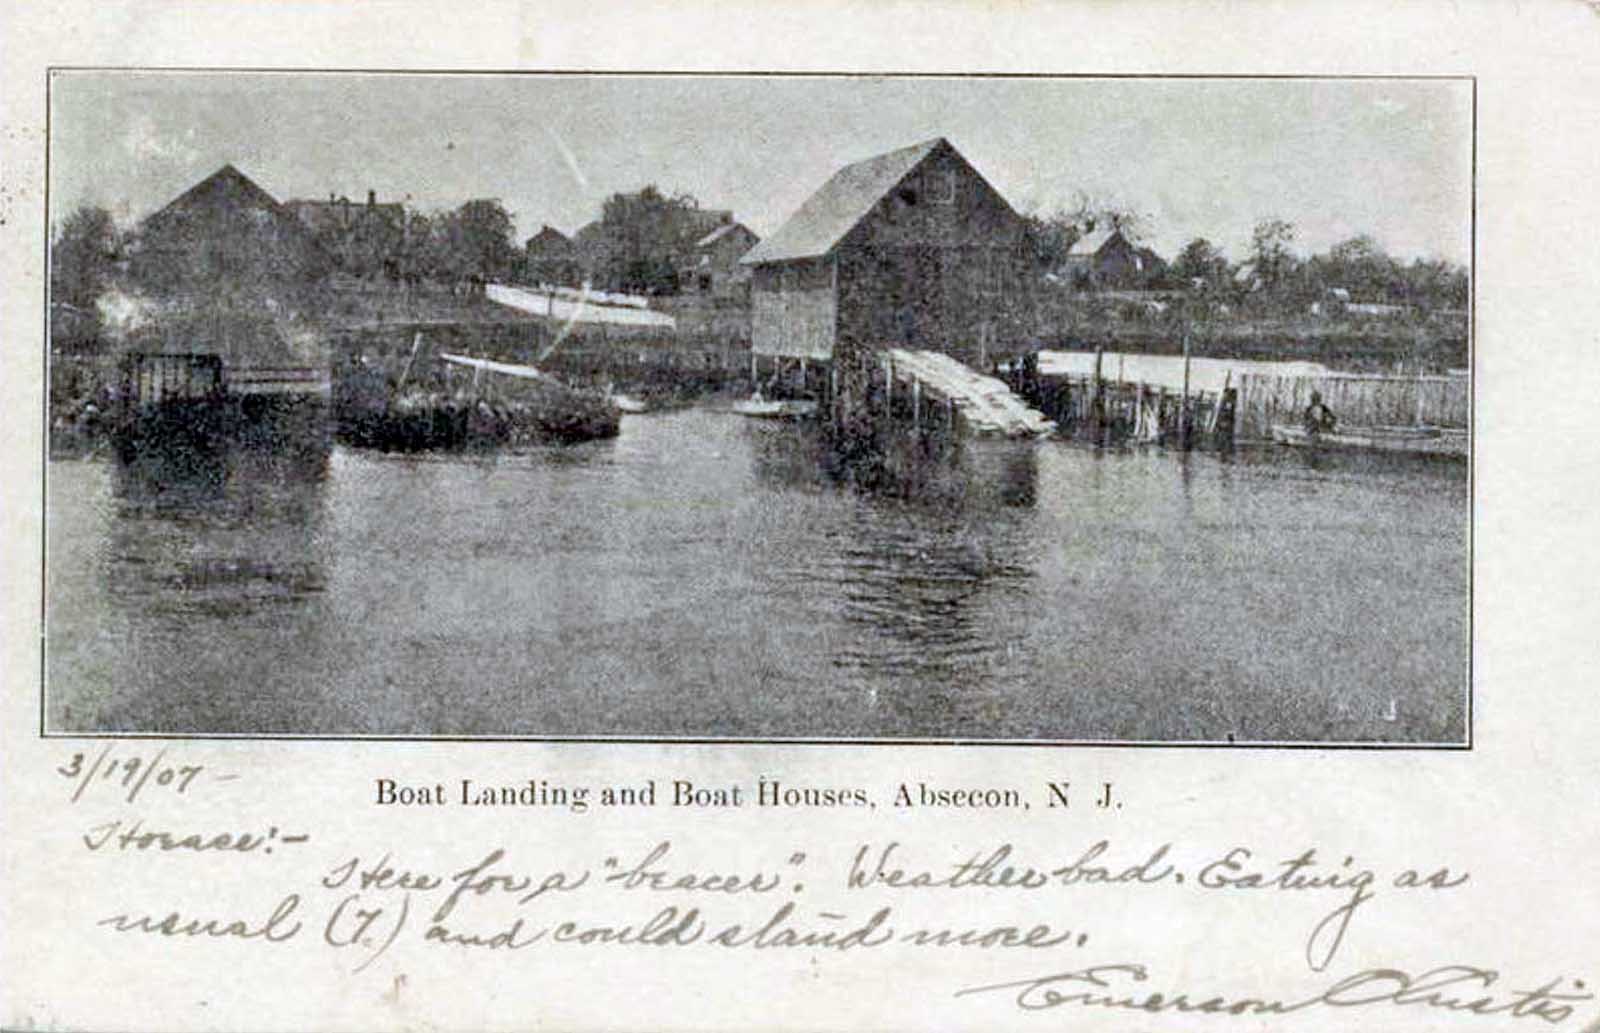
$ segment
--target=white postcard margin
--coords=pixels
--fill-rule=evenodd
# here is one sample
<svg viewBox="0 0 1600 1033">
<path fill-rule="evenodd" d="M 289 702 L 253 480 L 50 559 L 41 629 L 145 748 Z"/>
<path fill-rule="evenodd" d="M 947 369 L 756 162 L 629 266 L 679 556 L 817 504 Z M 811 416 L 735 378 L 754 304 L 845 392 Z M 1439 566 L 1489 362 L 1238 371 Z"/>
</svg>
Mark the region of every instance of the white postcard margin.
<svg viewBox="0 0 1600 1033">
<path fill-rule="evenodd" d="M 1243 1019 L 1117 1010 L 1030 1011 L 1053 987 L 954 994 L 1105 962 L 1149 966 L 1137 990 L 1300 1000 L 1346 972 L 1475 965 L 1501 974 L 1479 994 L 1600 986 L 1600 892 L 1590 874 L 1600 835 L 1594 814 L 1599 716 L 1591 676 L 1595 647 L 1594 423 L 1600 293 L 1595 292 L 1600 16 L 1586 3 L 1253 6 L 1037 5 L 662 5 L 624 12 L 577 5 L 128 5 L 53 4 L 4 14 L 4 166 L 0 186 L 5 377 L 5 679 L 1 724 L 0 1026 L 10 1029 L 1007 1029 L 1186 1030 L 1209 1025 L 1290 1030 L 1600 1029 L 1600 1000 L 1580 1000 L 1560 1022 L 1402 1001 Z M 201 769 L 190 796 L 147 796 L 131 807 L 88 791 L 74 803 L 73 754 L 91 762 L 107 742 L 39 738 L 44 69 L 49 65 L 181 66 L 1336 74 L 1469 74 L 1477 77 L 1476 389 L 1473 750 L 1431 751 L 232 741 L 111 741 L 112 754 Z M 1045 956 L 1024 949 L 535 947 L 519 952 L 399 944 L 359 971 L 363 947 L 334 947 L 339 865 L 352 857 L 425 871 L 460 872 L 500 846 L 521 868 L 542 873 L 623 870 L 669 841 L 674 872 L 776 873 L 814 911 L 847 914 L 854 929 L 885 904 L 908 929 L 1046 924 L 1087 937 Z M 1265 868 L 1307 850 L 1381 873 L 1379 893 L 1354 916 L 1333 967 L 1315 972 L 1305 954 L 1337 895 L 1081 886 L 1048 899 L 998 889 L 852 890 L 845 879 L 857 854 L 932 869 L 1008 846 L 1007 864 L 1076 859 L 1101 839 L 1118 871 L 1149 860 L 1163 844 L 1192 871 L 1242 845 Z M 1029 812 L 763 809 L 487 812 L 373 806 L 374 783 L 545 778 L 576 785 L 751 785 L 765 775 L 792 784 L 863 787 L 885 802 L 900 783 L 1020 787 L 1040 801 Z M 292 890 L 305 926 L 296 940 L 116 936 L 98 922 L 112 914 L 186 905 L 262 924 Z M 83 839 L 134 817 L 171 829 L 310 837 L 267 858 L 95 853 Z M 642 901 L 595 896 L 563 910 L 576 922 L 616 922 L 652 913 Z M 676 893 L 654 900 L 752 924 L 773 908 Z M 1398 890 L 1392 882 L 1405 870 L 1471 878 L 1455 888 Z M 1043 785 L 1071 782 L 1071 808 L 1043 807 Z M 1123 809 L 1091 806 L 1107 782 Z"/>
</svg>

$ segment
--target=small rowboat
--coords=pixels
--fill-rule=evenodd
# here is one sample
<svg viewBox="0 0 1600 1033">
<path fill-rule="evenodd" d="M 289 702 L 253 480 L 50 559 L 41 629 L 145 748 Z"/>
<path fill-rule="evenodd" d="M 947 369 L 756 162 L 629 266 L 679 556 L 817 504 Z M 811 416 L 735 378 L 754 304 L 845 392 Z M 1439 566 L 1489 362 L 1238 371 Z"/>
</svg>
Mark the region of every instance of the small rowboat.
<svg viewBox="0 0 1600 1033">
<path fill-rule="evenodd" d="M 816 413 L 817 403 L 811 400 L 795 399 L 767 399 L 758 394 L 737 402 L 732 407 L 734 412 L 751 418 L 783 419 L 800 418 L 812 416 Z"/>
<path fill-rule="evenodd" d="M 1271 428 L 1272 441 L 1280 444 L 1300 448 L 1373 451 L 1419 455 L 1465 456 L 1467 452 L 1467 435 L 1463 432 L 1427 426 L 1405 427 L 1391 427 L 1379 426 L 1342 428 L 1331 431 L 1313 432 L 1300 425 L 1274 424 Z"/>
</svg>

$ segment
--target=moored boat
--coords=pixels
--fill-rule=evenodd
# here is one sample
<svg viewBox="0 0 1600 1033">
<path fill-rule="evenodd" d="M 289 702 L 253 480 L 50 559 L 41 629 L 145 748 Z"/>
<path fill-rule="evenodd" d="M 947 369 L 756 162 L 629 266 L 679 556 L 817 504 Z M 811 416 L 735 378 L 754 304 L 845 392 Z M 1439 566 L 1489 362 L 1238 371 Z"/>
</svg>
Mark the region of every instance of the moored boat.
<svg viewBox="0 0 1600 1033">
<path fill-rule="evenodd" d="M 1271 428 L 1271 439 L 1276 443 L 1292 447 L 1319 449 L 1372 451 L 1414 455 L 1467 456 L 1467 443 L 1466 431 L 1424 426 L 1378 426 L 1341 428 L 1329 431 L 1312 431 L 1298 424 L 1274 424 Z"/>
<path fill-rule="evenodd" d="M 817 412 L 817 404 L 814 400 L 800 399 L 767 399 L 758 392 L 747 399 L 740 400 L 733 405 L 732 410 L 741 415 L 754 418 L 781 419 L 812 417 Z"/>
</svg>

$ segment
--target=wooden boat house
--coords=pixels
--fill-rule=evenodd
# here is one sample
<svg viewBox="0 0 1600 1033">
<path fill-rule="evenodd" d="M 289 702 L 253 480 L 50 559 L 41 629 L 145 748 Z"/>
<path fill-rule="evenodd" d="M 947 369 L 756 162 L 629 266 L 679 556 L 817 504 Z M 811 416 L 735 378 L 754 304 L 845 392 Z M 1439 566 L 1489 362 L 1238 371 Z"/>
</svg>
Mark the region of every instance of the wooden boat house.
<svg viewBox="0 0 1600 1033">
<path fill-rule="evenodd" d="M 225 165 L 143 221 L 138 230 L 131 269 L 141 286 L 163 295 L 197 294 L 211 298 L 220 293 L 285 299 L 326 274 L 331 261 L 299 218 L 232 165 Z"/>
<path fill-rule="evenodd" d="M 981 370 L 1027 349 L 1032 330 L 1034 259 L 1025 221 L 947 140 L 939 138 L 843 167 L 811 196 L 776 233 L 756 245 L 741 261 L 752 270 L 752 356 L 823 363 L 892 348 L 939 351 Z"/>
<path fill-rule="evenodd" d="M 328 256 L 297 217 L 232 165 L 225 165 L 140 224 L 129 268 L 134 286 L 147 300 L 151 317 L 121 331 L 117 342 L 120 370 L 119 448 L 127 454 L 171 440 L 185 447 L 230 439 L 324 441 L 324 410 L 331 391 L 329 343 L 314 318 L 317 282 L 328 270 Z"/>
</svg>

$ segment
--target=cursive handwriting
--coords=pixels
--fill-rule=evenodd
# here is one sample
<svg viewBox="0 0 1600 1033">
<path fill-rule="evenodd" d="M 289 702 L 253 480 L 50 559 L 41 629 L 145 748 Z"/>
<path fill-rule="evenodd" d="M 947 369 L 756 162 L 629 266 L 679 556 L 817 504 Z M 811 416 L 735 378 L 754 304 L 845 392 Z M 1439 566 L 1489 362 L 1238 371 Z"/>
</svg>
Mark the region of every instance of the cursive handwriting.
<svg viewBox="0 0 1600 1033">
<path fill-rule="evenodd" d="M 1090 846 L 1075 860 L 1052 869 L 1026 865 L 1016 866 L 1009 863 L 1014 848 L 1005 843 L 985 854 L 981 852 L 951 864 L 948 871 L 905 869 L 893 860 L 900 844 L 891 842 L 872 857 L 870 846 L 862 846 L 856 853 L 845 879 L 849 889 L 880 887 L 900 889 L 983 889 L 1008 888 L 1032 890 L 1046 887 L 1105 884 L 1153 884 L 1171 880 L 1182 883 L 1182 876 L 1166 861 L 1170 843 L 1156 848 L 1145 861 L 1120 867 L 1100 861 L 1111 845 L 1104 839 Z"/>
<path fill-rule="evenodd" d="M 300 931 L 301 922 L 290 923 L 302 900 L 298 894 L 290 894 L 281 900 L 268 918 L 255 924 L 241 918 L 215 918 L 203 919 L 186 917 L 177 911 L 171 911 L 159 919 L 151 915 L 138 916 L 125 912 L 102 919 L 97 924 L 120 933 L 141 933 L 172 937 L 193 937 L 255 939 L 278 943 L 292 939 Z"/>
<path fill-rule="evenodd" d="M 204 765 L 182 764 L 166 761 L 168 750 L 163 748 L 150 758 L 137 754 L 122 756 L 115 755 L 112 744 L 107 744 L 91 758 L 84 752 L 74 752 L 65 764 L 54 769 L 58 775 L 75 784 L 70 802 L 77 803 L 91 787 L 114 786 L 126 791 L 124 801 L 131 805 L 149 785 L 167 790 L 180 797 L 187 793 L 193 783 L 205 770 Z M 232 781 L 237 775 L 210 775 L 208 781 Z"/>
<path fill-rule="evenodd" d="M 605 881 L 626 890 L 644 889 L 658 891 L 698 891 L 728 893 L 764 893 L 773 891 L 781 885 L 781 877 L 760 872 L 744 876 L 733 874 L 700 874 L 689 872 L 672 873 L 661 864 L 672 848 L 670 842 L 660 842 L 647 855 L 631 868 L 616 870 L 605 876 Z M 614 856 L 605 860 L 606 868 L 619 868 L 619 863 Z"/>
<path fill-rule="evenodd" d="M 1380 1005 L 1436 1009 L 1463 1014 L 1539 1020 L 1552 1026 L 1568 1019 L 1578 1005 L 1595 999 L 1582 980 L 1553 979 L 1533 989 L 1496 991 L 1501 976 L 1497 970 L 1464 965 L 1446 965 L 1415 974 L 1396 968 L 1368 969 L 1343 978 L 1325 990 L 1304 998 L 1249 997 L 1231 998 L 1218 994 L 1183 989 L 1159 991 L 1138 986 L 1151 981 L 1148 967 L 1138 963 L 1104 964 L 1028 979 L 970 987 L 957 991 L 955 997 L 1010 992 L 1018 1009 L 1035 1012 L 1067 1006 L 1140 1012 L 1248 1016 L 1289 1014 L 1317 1007 L 1346 1008 Z"/>
<path fill-rule="evenodd" d="M 105 849 L 168 852 L 177 851 L 227 853 L 274 853 L 274 843 L 296 845 L 309 841 L 308 834 L 281 834 L 276 826 L 272 826 L 264 833 L 185 833 L 145 829 L 142 820 L 137 819 L 126 828 L 120 819 L 93 826 L 81 839 L 89 851 L 100 851 Z"/>
</svg>

